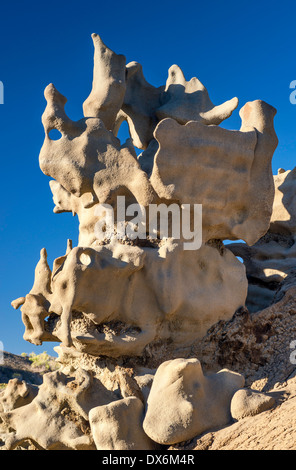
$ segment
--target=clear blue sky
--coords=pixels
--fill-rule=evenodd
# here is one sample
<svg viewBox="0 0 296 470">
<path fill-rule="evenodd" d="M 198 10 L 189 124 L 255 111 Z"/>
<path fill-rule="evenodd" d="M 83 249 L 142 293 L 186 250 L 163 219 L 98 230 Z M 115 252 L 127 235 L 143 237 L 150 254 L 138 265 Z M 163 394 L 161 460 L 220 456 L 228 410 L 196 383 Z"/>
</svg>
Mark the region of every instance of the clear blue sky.
<svg viewBox="0 0 296 470">
<path fill-rule="evenodd" d="M 0 81 L 4 82 L 5 102 L 0 107 L 0 151 L 2 171 L 1 189 L 2 193 L 1 209 L 0 338 L 6 350 L 14 353 L 52 351 L 52 342 L 36 348 L 22 339 L 24 330 L 19 309 L 15 311 L 10 304 L 11 300 L 28 293 L 32 286 L 35 266 L 39 258 L 40 249 L 46 246 L 50 263 L 65 251 L 67 237 L 77 242 L 77 219 L 68 214 L 54 214 L 52 198 L 48 183 L 49 179 L 39 170 L 38 157 L 44 135 L 41 119 L 46 103 L 42 92 L 51 81 L 68 100 L 66 111 L 73 120 L 82 118 L 82 104 L 90 92 L 92 78 L 93 56 L 92 32 L 98 33 L 110 48 L 125 55 L 128 62 L 135 60 L 142 64 L 145 77 L 152 85 L 159 86 L 166 82 L 168 68 L 175 63 L 181 67 L 187 80 L 196 75 L 207 88 L 213 102 L 218 104 L 235 96 L 239 98 L 239 110 L 248 100 L 263 99 L 279 110 L 274 122 L 280 143 L 272 161 L 274 174 L 280 166 L 289 170 L 296 166 L 296 106 L 289 102 L 289 83 L 296 78 L 295 40 L 296 20 L 296 1 L 250 0 L 246 2 L 228 1 L 148 1 L 59 1 L 41 2 L 29 1 L 2 2 L 0 32 Z M 223 127 L 239 129 L 240 123 L 237 109 Z"/>
</svg>

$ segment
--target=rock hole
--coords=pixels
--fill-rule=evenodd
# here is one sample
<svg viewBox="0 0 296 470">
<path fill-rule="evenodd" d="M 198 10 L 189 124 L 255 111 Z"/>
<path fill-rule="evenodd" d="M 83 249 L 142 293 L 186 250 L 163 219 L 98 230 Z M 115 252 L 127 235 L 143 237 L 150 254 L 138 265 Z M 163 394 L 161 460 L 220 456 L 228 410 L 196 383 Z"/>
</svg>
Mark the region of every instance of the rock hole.
<svg viewBox="0 0 296 470">
<path fill-rule="evenodd" d="M 49 133 L 49 138 L 54 141 L 55 141 L 59 140 L 62 136 L 61 132 L 60 131 L 56 129 L 52 129 Z"/>
</svg>

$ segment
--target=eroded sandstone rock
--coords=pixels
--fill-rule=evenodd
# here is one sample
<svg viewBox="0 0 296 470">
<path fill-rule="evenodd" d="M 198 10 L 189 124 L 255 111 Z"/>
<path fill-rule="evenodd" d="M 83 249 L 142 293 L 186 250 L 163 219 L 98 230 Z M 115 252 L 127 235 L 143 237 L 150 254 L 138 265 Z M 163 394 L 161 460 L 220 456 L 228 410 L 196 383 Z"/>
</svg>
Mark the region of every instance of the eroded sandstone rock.
<svg viewBox="0 0 296 470">
<path fill-rule="evenodd" d="M 112 403 L 107 405 L 94 408 L 90 411 L 89 420 L 97 450 L 156 450 L 156 444 L 150 440 L 143 430 L 142 424 L 144 415 L 144 406 L 140 399 L 134 397 L 130 397 Z"/>
<path fill-rule="evenodd" d="M 245 389 L 241 389 L 236 392 L 232 398 L 230 407 L 232 416 L 235 420 L 239 420 L 245 418 L 249 416 L 254 416 L 269 409 L 273 407 L 275 403 L 274 397 L 261 393 L 257 391 Z"/>
<path fill-rule="evenodd" d="M 244 385 L 244 376 L 223 367 L 214 373 L 204 375 L 198 357 L 206 364 L 208 356 L 203 349 L 203 338 L 212 338 L 211 349 L 227 322 L 235 321 L 234 313 L 244 311 L 248 285 L 245 267 L 223 243 L 225 239 L 244 240 L 251 246 L 268 231 L 274 195 L 274 183 L 271 171 L 271 159 L 277 144 L 273 123 L 275 108 L 260 100 L 244 104 L 240 111 L 242 122 L 240 130 L 229 131 L 218 126 L 238 107 L 237 97 L 217 106 L 213 104 L 204 85 L 196 78 L 187 81 L 178 65 L 171 66 L 166 85 L 155 87 L 146 81 L 140 63 L 134 62 L 125 65 L 125 56 L 117 54 L 107 47 L 98 35 L 92 35 L 95 50 L 92 91 L 83 104 L 83 117 L 77 121 L 70 120 L 65 111 L 66 98 L 51 84 L 44 90 L 47 103 L 42 119 L 46 136 L 38 158 L 42 173 L 53 178 L 50 183 L 55 213 L 71 212 L 79 217 L 79 238 L 77 247 L 68 239 L 66 251 L 55 259 L 51 268 L 48 263 L 46 249 L 42 248 L 31 292 L 11 302 L 14 308 L 21 308 L 26 340 L 40 346 L 45 341 L 62 342 L 57 349 L 61 370 L 46 374 L 36 393 L 23 401 L 19 399 L 26 387 L 12 383 L 2 396 L 1 434 L 6 450 L 29 444 L 39 449 L 53 450 L 60 449 L 148 449 L 181 442 L 213 428 L 226 425 L 231 418 L 230 403 L 233 394 Z M 187 215 L 186 233 L 172 234 L 173 222 L 167 217 L 167 235 L 161 226 L 150 231 L 145 222 L 153 212 L 152 207 L 163 204 L 167 211 L 202 204 L 201 236 L 194 248 L 184 249 L 184 242 L 194 238 L 190 223 L 195 221 Z M 123 119 L 128 123 L 130 137 L 123 145 L 116 136 Z M 106 214 L 111 210 L 116 221 L 111 228 Z M 54 129 L 60 131 L 61 139 L 53 140 L 50 133 Z M 126 211 L 122 216 L 118 198 L 124 198 Z M 137 222 L 136 212 L 145 214 L 145 221 Z M 218 365 L 216 353 L 209 362 Z M 135 147 L 144 150 L 138 158 Z M 211 336 L 216 327 L 218 331 L 216 339 Z"/>
<path fill-rule="evenodd" d="M 217 373 L 208 376 L 204 375 L 199 360 L 195 359 L 180 359 L 164 362 L 156 372 L 147 403 L 147 410 L 143 424 L 144 430 L 151 439 L 161 444 L 167 445 L 189 440 L 198 435 L 212 428 L 221 427 L 227 424 L 231 420 L 230 409 L 230 404 L 233 394 L 240 388 L 244 386 L 244 379 L 242 375 L 226 370 L 222 370 Z"/>
<path fill-rule="evenodd" d="M 40 387 L 37 396 L 28 404 L 8 412 L 2 413 L 1 417 L 7 429 L 12 430 L 8 436 L 5 443 L 7 450 L 12 450 L 25 441 L 30 441 L 36 444 L 38 449 L 53 450 L 64 450 L 71 449 L 75 450 L 94 449 L 93 439 L 89 431 L 89 426 L 86 420 L 87 416 L 83 400 L 86 389 L 90 386 L 90 376 L 86 373 L 82 371 L 76 372 L 75 377 L 69 377 L 58 371 L 44 374 L 43 384 Z"/>
<path fill-rule="evenodd" d="M 78 247 L 74 248 L 60 260 L 55 260 L 55 269 L 52 273 L 46 261 L 46 251 L 42 251 L 40 260 L 36 269 L 36 280 L 30 293 L 20 301 L 23 319 L 26 329 L 24 338 L 38 345 L 47 340 L 59 338 L 67 347 L 73 343 L 78 350 L 98 356 L 105 355 L 116 357 L 123 355 L 140 355 L 148 344 L 161 340 L 168 340 L 176 347 L 189 347 L 198 338 L 202 338 L 210 326 L 219 319 L 230 318 L 235 311 L 244 304 L 247 289 L 244 266 L 227 250 L 218 251 L 215 246 L 205 245 L 199 250 L 191 252 L 183 250 L 182 244 L 169 240 L 158 249 L 126 246 L 115 240 L 110 244 L 101 246 L 95 249 Z M 76 329 L 71 333 L 72 310 L 83 312 L 84 317 L 92 321 L 83 333 Z M 98 327 L 112 321 L 126 326 L 115 335 L 112 331 L 100 332 Z M 51 333 L 44 320 L 50 313 L 61 316 L 61 321 Z M 36 286 L 43 282 L 41 295 L 35 294 Z M 234 285 L 238 286 L 233 292 Z"/>
<path fill-rule="evenodd" d="M 38 386 L 26 383 L 25 381 L 16 378 L 9 380 L 8 384 L 4 390 L 0 394 L 0 412 L 7 412 L 25 405 L 29 403 L 34 399 L 38 392 Z"/>
<path fill-rule="evenodd" d="M 190 121 L 185 126 L 172 119 L 165 119 L 159 123 L 154 134 L 159 144 L 159 148 L 155 155 L 154 164 L 150 180 L 158 196 L 167 200 L 177 200 L 181 204 L 193 204 L 198 202 L 203 205 L 203 239 L 243 239 L 251 246 L 268 230 L 271 216 L 274 193 L 274 186 L 271 165 L 271 160 L 277 144 L 277 139 L 273 126 L 274 108 L 259 100 L 244 105 L 240 112 L 242 123 L 240 131 L 231 131 L 215 126 L 206 126 L 197 121 Z M 266 175 L 262 182 L 262 174 Z M 256 190 L 260 184 L 260 192 Z"/>
<path fill-rule="evenodd" d="M 289 171 L 279 170 L 278 174 L 274 176 L 275 194 L 270 222 L 270 226 L 268 232 L 262 237 L 252 247 L 242 243 L 229 244 L 228 247 L 235 255 L 241 257 L 246 267 L 246 272 L 249 282 L 248 293 L 246 304 L 252 313 L 264 309 L 279 300 L 279 293 L 284 291 L 284 285 L 289 286 L 293 280 L 295 274 L 296 248 L 295 204 L 296 184 L 296 169 Z"/>
<path fill-rule="evenodd" d="M 94 65 L 92 91 L 83 104 L 84 117 L 96 117 L 101 119 L 104 123 L 107 129 L 111 130 L 114 125 L 116 117 L 123 104 L 126 88 L 126 81 L 125 77 L 126 73 L 126 61 L 125 56 L 117 54 L 105 45 L 99 35 L 92 34 L 93 41 L 95 50 L 94 55 Z"/>
</svg>

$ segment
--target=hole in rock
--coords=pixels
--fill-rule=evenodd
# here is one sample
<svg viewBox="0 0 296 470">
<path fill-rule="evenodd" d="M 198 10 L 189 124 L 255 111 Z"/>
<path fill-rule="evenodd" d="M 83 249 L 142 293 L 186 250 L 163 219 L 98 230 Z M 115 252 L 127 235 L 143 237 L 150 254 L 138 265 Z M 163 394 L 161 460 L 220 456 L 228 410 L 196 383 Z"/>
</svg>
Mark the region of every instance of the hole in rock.
<svg viewBox="0 0 296 470">
<path fill-rule="evenodd" d="M 49 138 L 54 141 L 55 141 L 59 140 L 62 136 L 61 132 L 56 129 L 52 129 L 49 133 Z"/>
<path fill-rule="evenodd" d="M 117 137 L 120 141 L 122 146 L 126 141 L 127 139 L 131 137 L 130 135 L 129 128 L 127 121 L 124 120 L 121 124 L 117 134 Z M 138 156 L 143 150 L 138 148 L 134 146 L 134 149 L 137 155 Z"/>
<path fill-rule="evenodd" d="M 87 253 L 83 252 L 80 256 L 80 261 L 83 265 L 87 266 L 91 263 L 91 259 L 90 257 Z"/>
</svg>

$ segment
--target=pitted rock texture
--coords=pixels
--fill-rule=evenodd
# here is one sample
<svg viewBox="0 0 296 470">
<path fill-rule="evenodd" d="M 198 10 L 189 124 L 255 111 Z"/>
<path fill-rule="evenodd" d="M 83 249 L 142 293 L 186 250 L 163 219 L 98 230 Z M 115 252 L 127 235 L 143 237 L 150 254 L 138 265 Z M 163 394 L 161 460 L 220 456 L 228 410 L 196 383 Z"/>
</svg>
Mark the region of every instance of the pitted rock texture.
<svg viewBox="0 0 296 470">
<path fill-rule="evenodd" d="M 238 99 L 234 98 L 220 105 L 214 105 L 204 85 L 196 78 L 187 81 L 177 64 L 170 68 L 166 85 L 156 88 L 145 80 L 141 65 L 136 62 L 127 63 L 124 55 L 113 52 L 97 34 L 93 34 L 94 60 L 92 90 L 83 104 L 84 118 L 74 122 L 65 112 L 66 98 L 50 83 L 44 93 L 47 103 L 42 119 L 45 135 L 39 158 L 40 168 L 44 174 L 53 178 L 50 182 L 55 213 L 70 212 L 79 217 L 79 239 L 76 248 L 68 241 L 66 253 L 55 259 L 52 269 L 48 266 L 46 248 L 41 249 L 40 260 L 36 267 L 34 284 L 30 292 L 12 302 L 14 308 L 21 308 L 26 340 L 40 346 L 45 341 L 60 341 L 65 346 L 96 356 L 141 356 L 145 349 L 160 343 L 170 343 L 172 352 L 191 347 L 217 321 L 231 318 L 235 311 L 244 306 L 247 294 L 247 281 L 244 267 L 223 244 L 224 239 L 242 239 L 253 245 L 269 228 L 274 194 L 271 160 L 278 142 L 273 123 L 276 109 L 261 100 L 246 103 L 240 110 L 241 129 L 230 131 L 218 126 L 238 107 Z M 163 206 L 166 212 L 166 230 L 159 224 L 152 228 L 132 215 L 141 212 L 152 226 Z M 174 208 L 182 211 L 182 232 L 175 233 L 173 221 L 168 219 Z M 115 136 L 122 120 L 127 120 L 130 136 L 124 144 Z M 53 141 L 50 133 L 54 129 L 60 132 L 61 138 Z M 84 322 L 72 322 L 77 313 L 84 316 Z M 202 206 L 202 217 L 196 215 L 196 206 Z M 135 146 L 144 150 L 138 159 Z M 124 199 L 123 207 L 118 203 Z"/>
<path fill-rule="evenodd" d="M 48 263 L 46 249 L 42 247 L 31 292 L 11 302 L 15 310 L 20 307 L 25 328 L 24 339 L 36 345 L 48 341 L 61 342 L 57 348 L 60 370 L 46 374 L 37 389 L 18 382 L 11 382 L 0 396 L 0 436 L 2 449 L 32 448 L 51 450 L 121 450 L 162 448 L 229 424 L 231 420 L 230 404 L 234 393 L 243 386 L 246 378 L 253 390 L 272 386 L 263 380 L 282 380 L 288 369 L 277 368 L 276 377 L 271 375 L 281 358 L 286 367 L 287 334 L 279 336 L 280 328 L 294 332 L 294 287 L 287 286 L 275 308 L 251 317 L 245 306 L 248 284 L 245 267 L 224 244 L 223 240 L 243 240 L 250 246 L 263 237 L 269 228 L 274 198 L 274 181 L 270 163 L 278 141 L 272 123 L 277 110 L 261 100 L 248 102 L 240 109 L 241 125 L 239 130 L 229 131 L 218 126 L 239 106 L 237 97 L 215 106 L 203 84 L 195 77 L 187 81 L 180 67 L 173 65 L 169 70 L 166 85 L 155 87 L 146 81 L 140 63 L 127 63 L 124 55 L 115 53 L 94 33 L 94 63 L 92 88 L 83 105 L 83 117 L 75 122 L 65 112 L 66 98 L 51 83 L 45 90 L 46 107 L 42 117 L 45 135 L 39 158 L 40 170 L 49 177 L 55 213 L 71 212 L 79 218 L 79 235 L 77 247 L 68 239 L 66 251 L 55 259 L 51 268 Z M 155 208 L 166 211 L 165 228 L 160 224 L 150 229 L 145 222 L 156 222 Z M 125 120 L 128 124 L 129 138 L 123 143 L 116 137 L 121 123 Z M 173 208 L 182 213 L 182 233 L 174 231 Z M 61 138 L 53 141 L 50 133 L 54 129 L 60 132 Z M 276 345 L 282 356 L 273 356 Z M 144 150 L 138 158 L 136 148 Z"/>
<path fill-rule="evenodd" d="M 274 175 L 275 194 L 270 222 L 269 231 L 252 246 L 241 243 L 228 244 L 228 248 L 236 255 L 242 258 L 246 268 L 246 272 L 249 283 L 246 305 L 251 312 L 255 312 L 261 310 L 275 302 L 278 298 L 278 291 L 283 292 L 283 288 L 293 281 L 295 275 L 296 249 L 295 198 L 296 190 L 296 169 L 289 171 L 279 170 L 277 175 Z"/>
<path fill-rule="evenodd" d="M 221 321 L 212 327 L 201 341 L 197 342 L 193 350 L 196 356 L 201 358 L 202 365 L 205 370 L 219 370 L 222 366 L 238 372 L 242 372 L 246 380 L 246 386 L 265 392 L 272 390 L 277 383 L 283 384 L 293 372 L 296 366 L 293 362 L 293 342 L 296 338 L 296 290 L 295 284 L 287 289 L 280 301 L 261 311 L 252 314 L 246 309 L 239 310 L 230 321 Z"/>
<path fill-rule="evenodd" d="M 77 350 L 98 356 L 103 355 L 114 357 L 142 354 L 145 347 L 151 343 L 161 341 L 168 341 L 177 348 L 190 347 L 197 338 L 201 338 L 217 319 L 230 318 L 235 311 L 244 304 L 247 291 L 247 285 L 244 267 L 228 249 L 220 251 L 215 247 L 208 244 L 193 252 L 184 250 L 182 243 L 169 239 L 158 248 L 129 246 L 116 241 L 96 248 L 86 248 L 78 247 L 71 249 L 69 253 L 54 262 L 53 271 L 48 267 L 46 251 L 42 249 L 40 260 L 36 268 L 34 285 L 26 298 L 17 299 L 17 306 L 23 304 L 21 309 L 23 321 L 26 327 L 24 338 L 35 344 L 40 344 L 44 341 L 60 339 L 66 347 L 73 345 Z M 73 311 L 82 312 L 85 319 L 83 330 L 79 329 L 82 325 L 72 323 Z M 126 325 L 116 333 L 101 328 L 106 322 Z M 59 316 L 61 320 L 52 332 L 45 324 Z"/>
</svg>

